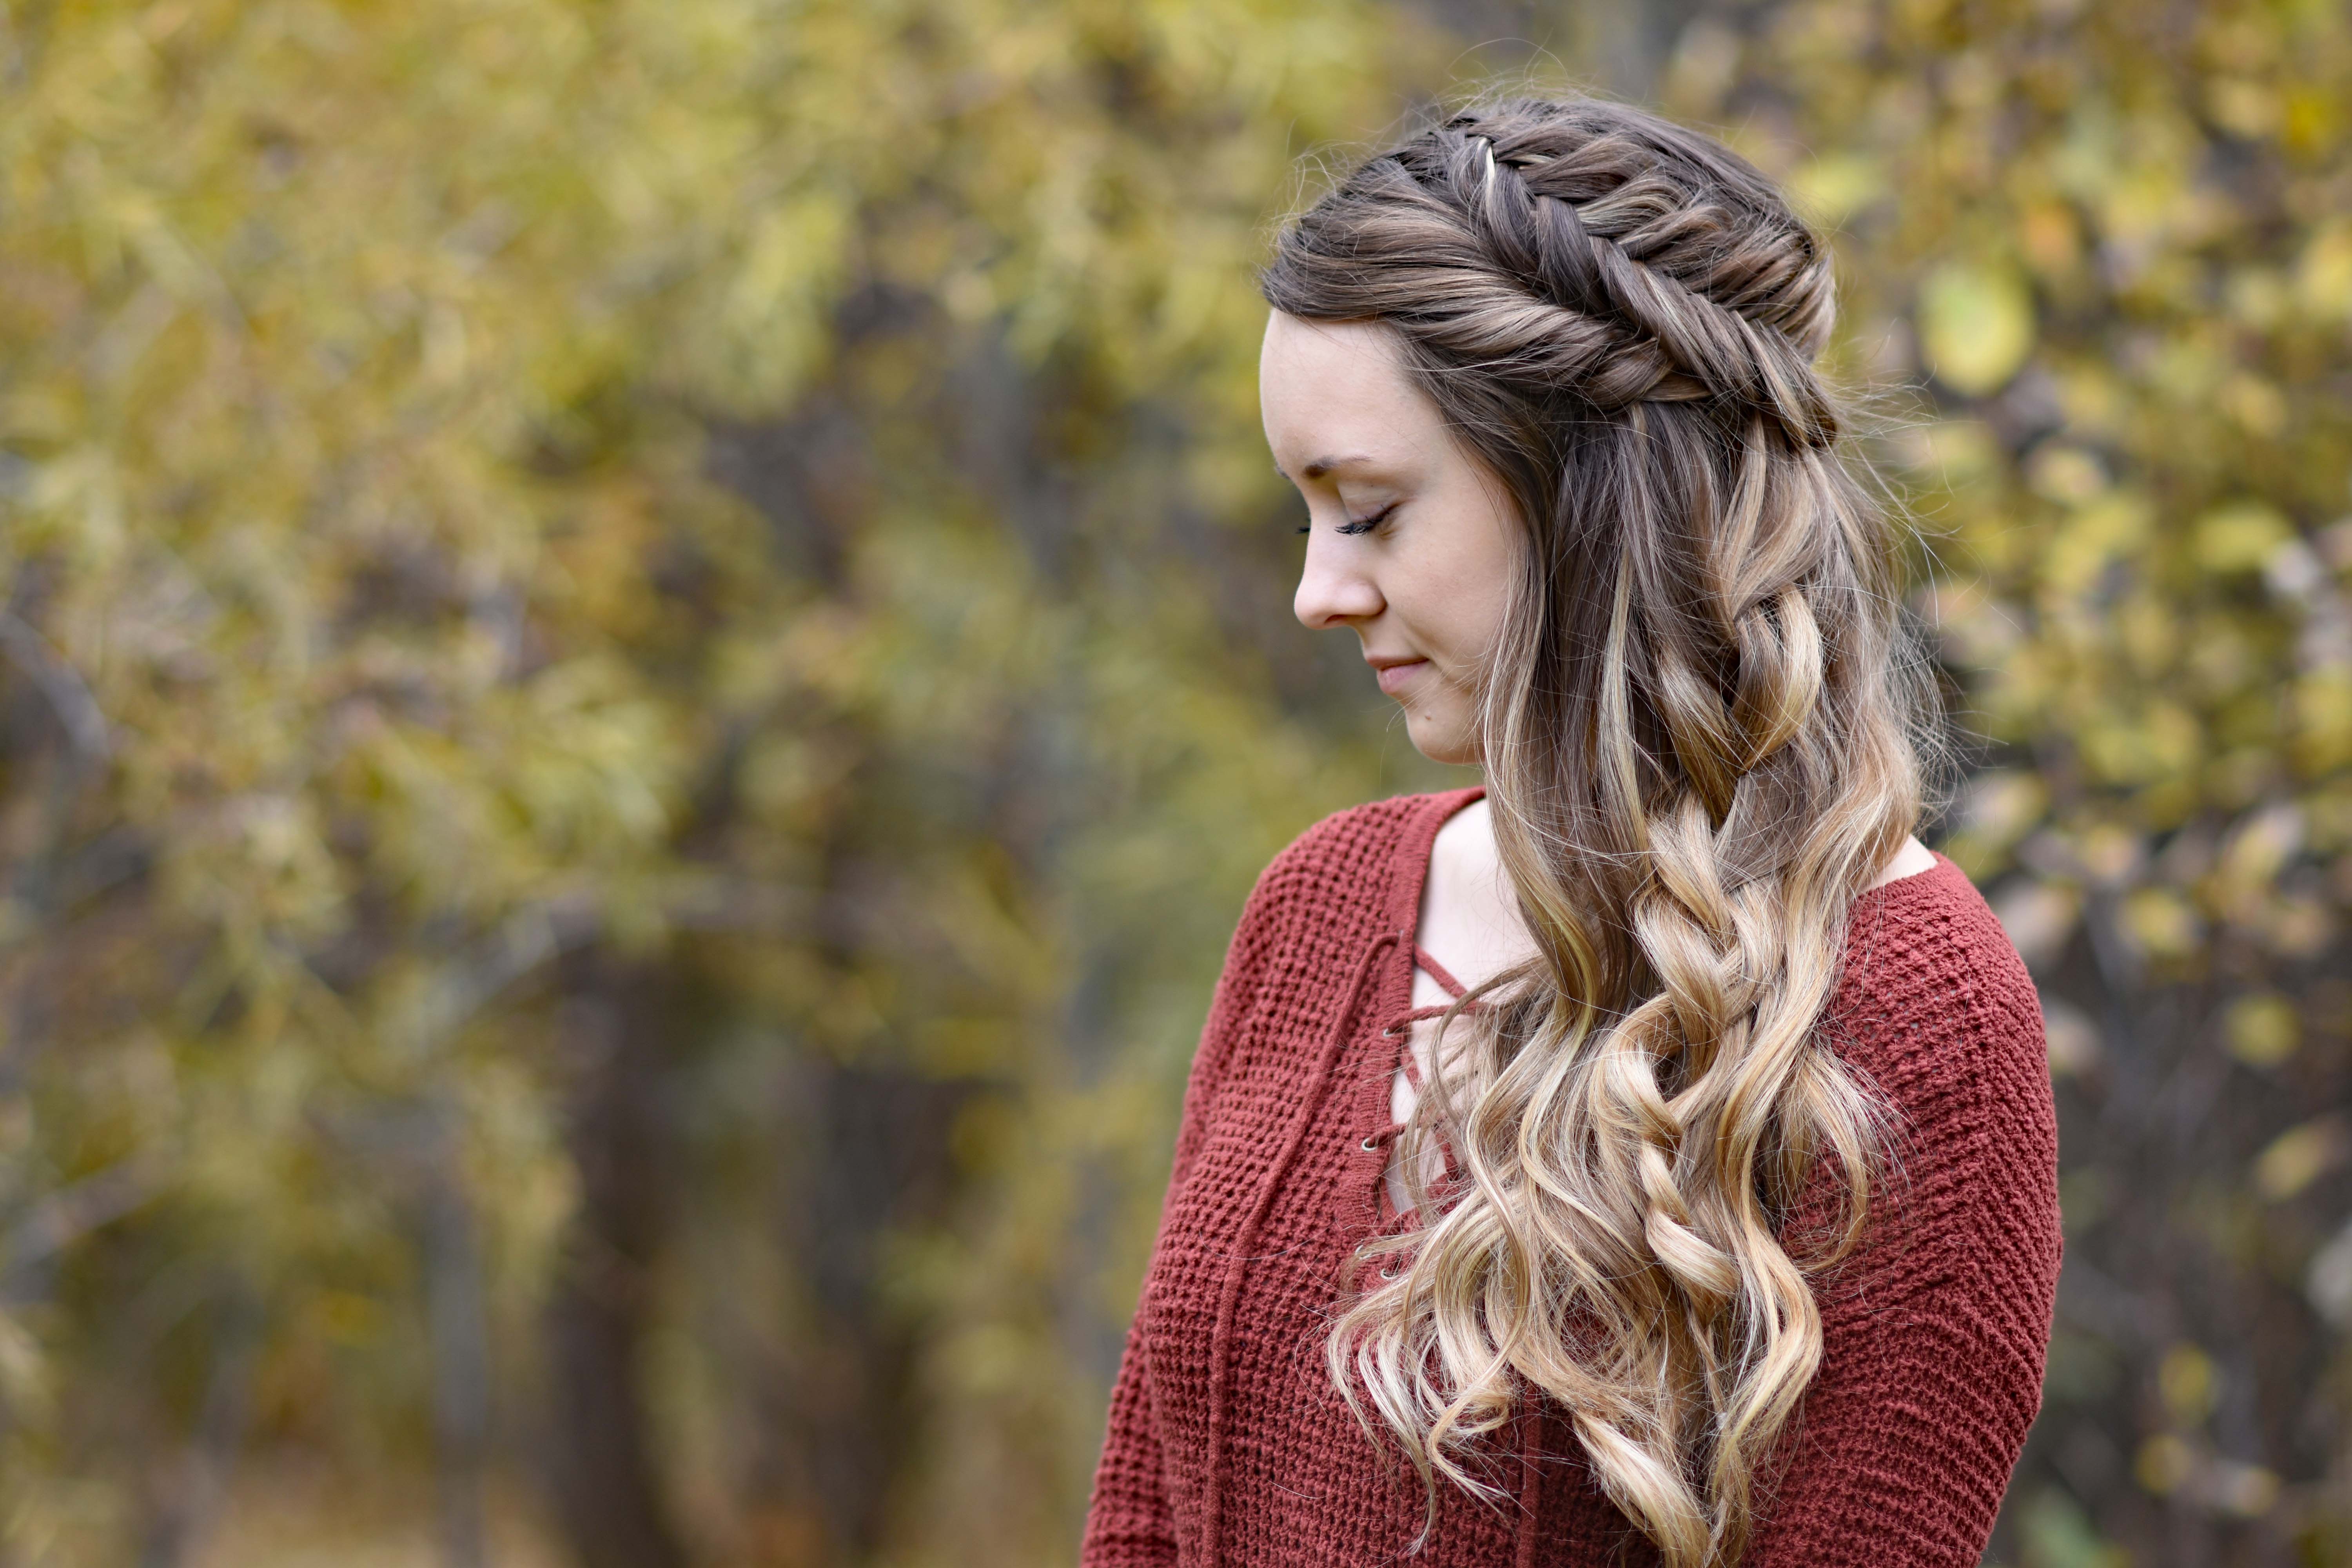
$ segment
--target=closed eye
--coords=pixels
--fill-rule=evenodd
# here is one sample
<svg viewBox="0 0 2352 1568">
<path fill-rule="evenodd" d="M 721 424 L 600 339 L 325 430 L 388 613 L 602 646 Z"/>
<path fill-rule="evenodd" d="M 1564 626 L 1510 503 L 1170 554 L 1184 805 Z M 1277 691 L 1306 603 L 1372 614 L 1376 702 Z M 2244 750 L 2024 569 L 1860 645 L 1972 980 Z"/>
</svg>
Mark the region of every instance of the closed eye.
<svg viewBox="0 0 2352 1568">
<path fill-rule="evenodd" d="M 1342 535 L 1354 536 L 1369 532 L 1386 521 L 1402 503 L 1391 502 L 1372 515 L 1360 520 L 1352 519 L 1337 526 L 1335 531 Z M 1310 525 L 1303 524 L 1296 530 L 1300 535 L 1310 532 Z"/>
</svg>

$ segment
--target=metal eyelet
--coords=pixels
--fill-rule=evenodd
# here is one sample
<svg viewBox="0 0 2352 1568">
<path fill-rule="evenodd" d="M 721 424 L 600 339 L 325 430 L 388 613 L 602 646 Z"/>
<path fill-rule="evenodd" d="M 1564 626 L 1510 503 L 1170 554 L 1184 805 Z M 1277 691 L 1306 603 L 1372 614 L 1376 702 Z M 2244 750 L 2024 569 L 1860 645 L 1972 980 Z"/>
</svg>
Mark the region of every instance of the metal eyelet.
<svg viewBox="0 0 2352 1568">
<path fill-rule="evenodd" d="M 1360 1142 L 1360 1147 L 1366 1152 L 1376 1152 L 1379 1146 L 1379 1134 L 1366 1136 Z"/>
<path fill-rule="evenodd" d="M 1383 1282 L 1393 1281 L 1397 1277 L 1398 1271 L 1391 1269 L 1381 1271 L 1379 1277 Z"/>
</svg>

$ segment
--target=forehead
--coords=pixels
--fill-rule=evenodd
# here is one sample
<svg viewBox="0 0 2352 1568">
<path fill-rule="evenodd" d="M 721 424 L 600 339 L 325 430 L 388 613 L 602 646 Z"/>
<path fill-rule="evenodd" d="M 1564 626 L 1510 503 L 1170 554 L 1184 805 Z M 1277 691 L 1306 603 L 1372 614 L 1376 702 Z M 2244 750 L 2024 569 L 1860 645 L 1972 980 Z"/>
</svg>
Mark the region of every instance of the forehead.
<svg viewBox="0 0 2352 1568">
<path fill-rule="evenodd" d="M 1412 461 L 1426 456 L 1444 433 L 1441 414 L 1408 374 L 1394 332 L 1376 323 L 1306 321 L 1276 311 L 1271 315 L 1261 353 L 1260 397 L 1266 435 L 1277 466 L 1295 479 L 1321 478 L 1317 467 L 1327 458 L 1341 455 L 1364 458 L 1383 465 Z"/>
</svg>

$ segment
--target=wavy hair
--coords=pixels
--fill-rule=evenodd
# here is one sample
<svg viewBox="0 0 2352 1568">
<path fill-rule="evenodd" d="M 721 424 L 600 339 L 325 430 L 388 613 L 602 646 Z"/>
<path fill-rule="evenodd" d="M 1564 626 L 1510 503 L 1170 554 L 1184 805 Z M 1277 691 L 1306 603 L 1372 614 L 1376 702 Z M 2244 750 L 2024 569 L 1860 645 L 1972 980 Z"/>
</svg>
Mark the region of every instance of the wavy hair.
<svg viewBox="0 0 2352 1568">
<path fill-rule="evenodd" d="M 1477 1454 L 1529 1395 L 1564 1410 L 1606 1492 L 1675 1568 L 1737 1563 L 1823 1342 L 1813 1283 L 1857 1244 L 1888 1153 L 1884 1109 L 1821 1037 L 1851 909 L 1917 823 L 1931 695 L 1895 614 L 1896 546 L 1889 516 L 1840 459 L 1842 415 L 1813 364 L 1834 318 L 1830 257 L 1759 171 L 1709 139 L 1625 106 L 1585 99 L 1482 103 L 1364 163 L 1284 231 L 1262 284 L 1271 305 L 1299 319 L 1383 322 L 1465 447 L 1507 493 L 1524 527 L 1523 572 L 1479 694 L 1482 748 L 1498 847 L 1538 954 L 1441 1020 L 1442 1052 L 1400 1152 L 1420 1225 L 1368 1245 L 1399 1255 L 1391 1281 L 1343 1303 L 1327 1345 L 1332 1375 L 1369 1431 L 1385 1425 L 1435 1498 L 1438 1478 L 1488 1496 Z"/>
</svg>

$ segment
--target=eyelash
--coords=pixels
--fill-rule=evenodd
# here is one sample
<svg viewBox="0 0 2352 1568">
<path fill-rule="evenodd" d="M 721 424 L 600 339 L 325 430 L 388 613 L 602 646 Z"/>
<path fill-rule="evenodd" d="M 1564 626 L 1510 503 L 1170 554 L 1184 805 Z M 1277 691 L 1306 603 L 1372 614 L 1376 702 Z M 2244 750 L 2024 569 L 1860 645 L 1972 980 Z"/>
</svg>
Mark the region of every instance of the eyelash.
<svg viewBox="0 0 2352 1568">
<path fill-rule="evenodd" d="M 1360 520 L 1352 520 L 1337 527 L 1335 531 L 1344 536 L 1354 536 L 1370 531 L 1387 519 L 1402 502 L 1391 502 L 1369 517 Z M 1296 531 L 1304 535 L 1310 531 L 1310 525 L 1300 525 Z"/>
</svg>

